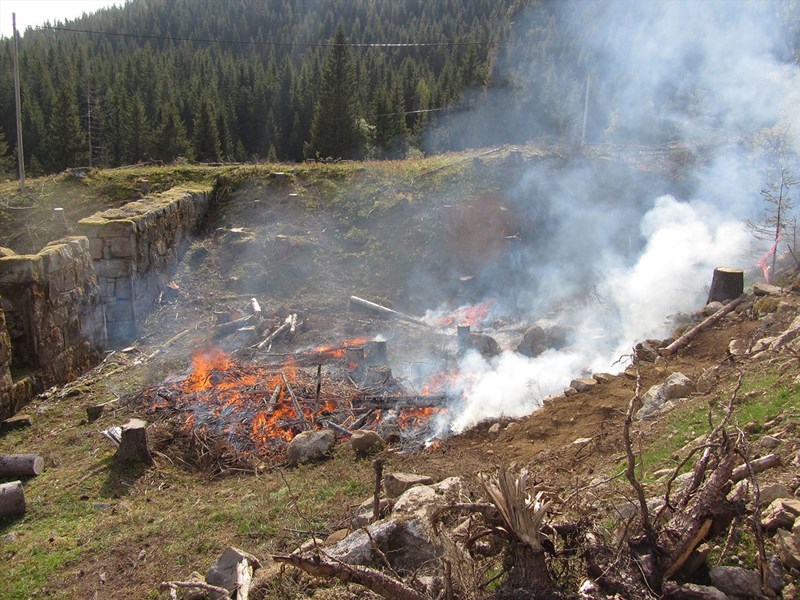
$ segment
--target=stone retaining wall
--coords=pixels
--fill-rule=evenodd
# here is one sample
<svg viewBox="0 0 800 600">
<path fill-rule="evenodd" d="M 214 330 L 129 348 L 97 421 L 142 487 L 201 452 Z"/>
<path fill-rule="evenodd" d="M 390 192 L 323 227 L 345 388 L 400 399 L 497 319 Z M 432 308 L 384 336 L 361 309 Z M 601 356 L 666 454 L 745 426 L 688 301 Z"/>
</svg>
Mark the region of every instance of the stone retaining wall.
<svg viewBox="0 0 800 600">
<path fill-rule="evenodd" d="M 89 242 L 86 237 L 70 237 L 50 243 L 36 255 L 18 255 L 4 249 L 0 258 L 0 304 L 2 315 L 0 319 L 0 418 L 6 418 L 31 399 L 33 395 L 52 385 L 70 381 L 97 363 L 106 344 L 106 338 L 103 307 L 90 253 Z"/>
<path fill-rule="evenodd" d="M 78 231 L 88 237 L 106 314 L 106 326 L 110 344 L 123 344 L 137 338 L 141 321 L 156 307 L 161 293 L 176 271 L 178 263 L 188 246 L 190 233 L 197 228 L 210 207 L 212 194 L 210 189 L 176 188 L 164 194 L 129 203 L 122 207 L 98 213 L 79 222 Z"/>
</svg>

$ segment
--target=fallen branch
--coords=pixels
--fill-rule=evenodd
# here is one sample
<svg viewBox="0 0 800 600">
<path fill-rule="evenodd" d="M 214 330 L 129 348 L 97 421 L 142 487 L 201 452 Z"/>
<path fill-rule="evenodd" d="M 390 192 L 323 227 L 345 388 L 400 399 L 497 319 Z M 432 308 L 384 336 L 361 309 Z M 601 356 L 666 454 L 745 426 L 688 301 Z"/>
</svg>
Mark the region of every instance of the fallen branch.
<svg viewBox="0 0 800 600">
<path fill-rule="evenodd" d="M 749 475 L 751 471 L 756 474 L 777 466 L 781 466 L 781 460 L 779 456 L 775 454 L 770 454 L 760 458 L 749 462 L 749 468 L 747 463 L 743 465 L 736 467 L 731 474 L 731 481 L 735 483 L 743 479 Z"/>
<path fill-rule="evenodd" d="M 743 302 L 746 296 L 741 294 L 737 299 L 733 300 L 715 313 L 704 320 L 664 348 L 659 350 L 660 356 L 670 356 L 686 345 L 700 332 L 714 324 L 727 314 L 734 310 L 737 306 Z"/>
<path fill-rule="evenodd" d="M 275 339 L 291 328 L 291 317 L 287 317 L 283 324 L 267 337 L 257 345 L 257 348 L 260 349 L 271 344 Z"/>
<path fill-rule="evenodd" d="M 162 591 L 176 590 L 179 588 L 195 588 L 204 590 L 216 594 L 220 594 L 224 598 L 230 597 L 230 592 L 224 588 L 202 582 L 193 582 L 189 581 L 185 582 L 177 581 L 170 581 L 168 582 L 162 582 L 158 588 Z"/>
<path fill-rule="evenodd" d="M 308 421 L 290 384 L 284 372 L 281 370 L 281 375 L 286 389 L 290 396 L 294 407 L 297 414 L 301 421 L 303 422 L 305 431 L 310 429 Z"/>
<path fill-rule="evenodd" d="M 378 571 L 365 566 L 353 566 L 342 563 L 333 564 L 317 559 L 308 559 L 295 555 L 273 555 L 273 560 L 298 568 L 315 577 L 335 578 L 346 583 L 356 583 L 389 600 L 429 600 L 427 596 L 423 595 L 399 580 L 389 577 Z"/>
<path fill-rule="evenodd" d="M 350 305 L 371 312 L 379 314 L 385 317 L 398 319 L 432 329 L 431 325 L 415 317 L 406 314 L 369 301 L 352 295 L 349 300 Z"/>
<path fill-rule="evenodd" d="M 226 335 L 235 331 L 244 325 L 248 324 L 254 317 L 254 315 L 250 315 L 234 320 L 216 326 L 214 330 L 214 337 L 220 337 Z"/>
</svg>

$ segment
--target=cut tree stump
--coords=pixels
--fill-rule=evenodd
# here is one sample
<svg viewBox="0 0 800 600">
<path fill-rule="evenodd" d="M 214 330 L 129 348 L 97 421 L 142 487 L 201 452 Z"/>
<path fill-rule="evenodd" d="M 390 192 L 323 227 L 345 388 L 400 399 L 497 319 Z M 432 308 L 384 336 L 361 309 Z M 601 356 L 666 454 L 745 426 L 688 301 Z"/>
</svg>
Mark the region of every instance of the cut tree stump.
<svg viewBox="0 0 800 600">
<path fill-rule="evenodd" d="M 19 414 L 5 420 L 0 423 L 0 434 L 10 431 L 32 426 L 32 420 L 30 416 L 25 414 Z"/>
<path fill-rule="evenodd" d="M 724 267 L 717 267 L 713 273 L 711 287 L 709 293 L 707 304 L 714 301 L 723 302 L 737 298 L 744 292 L 744 272 L 739 269 L 735 269 Z"/>
<path fill-rule="evenodd" d="M 0 477 L 22 477 L 39 475 L 43 471 L 44 465 L 44 461 L 41 456 L 33 454 L 14 454 L 10 455 L 0 455 Z"/>
<path fill-rule="evenodd" d="M 146 427 L 147 423 L 140 419 L 132 419 L 122 426 L 121 440 L 116 455 L 116 459 L 121 462 L 138 462 L 152 465 L 153 461 L 147 442 Z"/>
<path fill-rule="evenodd" d="M 23 489 L 21 481 L 14 481 L 12 482 L 0 484 L 0 517 L 11 516 L 19 516 L 24 515 L 26 508 Z"/>
</svg>

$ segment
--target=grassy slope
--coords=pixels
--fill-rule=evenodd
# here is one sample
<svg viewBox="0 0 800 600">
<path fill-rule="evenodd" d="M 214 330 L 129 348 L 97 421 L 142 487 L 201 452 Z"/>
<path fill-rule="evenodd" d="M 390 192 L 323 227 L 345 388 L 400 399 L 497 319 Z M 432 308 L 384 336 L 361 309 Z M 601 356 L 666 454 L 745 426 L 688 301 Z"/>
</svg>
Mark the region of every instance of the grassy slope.
<svg viewBox="0 0 800 600">
<path fill-rule="evenodd" d="M 141 388 L 185 367 L 183 358 L 147 360 L 148 343 L 157 345 L 166 335 L 141 342 L 140 351 L 116 354 L 80 381 L 50 393 L 29 408 L 36 422 L 31 429 L 9 433 L 0 439 L 0 452 L 39 452 L 46 458 L 46 472 L 24 483 L 29 512 L 23 518 L 0 521 L 0 580 L 5 582 L 2 598 L 52 597 L 155 598 L 160 580 L 185 579 L 192 570 L 204 572 L 226 545 L 238 545 L 261 557 L 296 546 L 314 532 L 329 533 L 345 523 L 352 508 L 371 493 L 372 463 L 353 460 L 345 446 L 338 448 L 332 461 L 288 471 L 270 469 L 213 480 L 163 455 L 156 455 L 156 468 L 146 470 L 122 468 L 113 463 L 113 450 L 97 431 L 126 420 L 131 410 L 123 405 L 90 425 L 82 408 Z M 286 166 L 300 191 L 297 200 L 304 210 L 327 210 L 336 214 L 335 235 L 354 238 L 351 252 L 361 256 L 369 255 L 380 220 L 397 205 L 421 203 L 442 184 L 463 178 L 462 195 L 479 194 L 491 181 L 463 176 L 472 157 L 456 155 L 401 163 L 354 164 Z M 46 220 L 52 207 L 63 203 L 72 214 L 87 214 L 136 196 L 136 180 L 147 177 L 155 190 L 192 180 L 208 181 L 223 174 L 223 185 L 260 185 L 246 182 L 275 170 L 273 165 L 215 168 L 189 167 L 179 169 L 149 168 L 98 172 L 78 181 L 67 175 L 32 183 L 30 191 L 20 195 L 6 184 L 0 190 L 3 203 L 14 205 L 36 202 L 35 214 Z M 675 412 L 654 437 L 647 438 L 644 458 L 645 474 L 671 463 L 671 457 L 689 440 L 703 432 L 707 404 L 703 401 Z M 780 409 L 797 404 L 797 390 L 776 384 L 777 373 L 750 380 L 749 398 L 739 409 L 739 422 L 771 420 Z M 489 464 L 465 464 L 459 450 L 438 459 L 451 473 L 469 475 Z M 269 591 L 269 597 L 297 597 L 307 580 L 288 579 Z M 409 464 L 387 454 L 388 469 Z M 425 470 L 424 456 L 415 465 Z M 4 237 L 13 235 L 6 226 Z"/>
</svg>

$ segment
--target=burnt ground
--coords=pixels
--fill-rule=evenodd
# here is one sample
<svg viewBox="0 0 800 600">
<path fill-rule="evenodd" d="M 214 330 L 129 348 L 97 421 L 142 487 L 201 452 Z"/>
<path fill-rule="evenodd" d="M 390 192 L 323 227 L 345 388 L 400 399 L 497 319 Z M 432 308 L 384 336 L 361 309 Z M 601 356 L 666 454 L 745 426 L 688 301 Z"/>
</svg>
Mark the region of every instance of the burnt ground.
<svg viewBox="0 0 800 600">
<path fill-rule="evenodd" d="M 216 344 L 243 363 L 263 361 L 347 339 L 383 335 L 390 340 L 390 362 L 398 373 L 419 362 L 433 362 L 433 372 L 448 366 L 456 345 L 451 327 L 434 331 L 353 311 L 346 300 L 352 293 L 418 315 L 447 301 L 449 309 L 483 298 L 480 277 L 461 281 L 461 275 L 474 276 L 479 257 L 502 261 L 502 246 L 492 247 L 508 226 L 497 179 L 467 178 L 459 167 L 437 171 L 428 167 L 413 176 L 415 184 L 385 186 L 385 176 L 346 166 L 322 179 L 304 172 L 244 181 L 221 202 L 206 231 L 189 250 L 162 305 L 147 319 L 139 341 L 110 355 L 106 363 L 77 382 L 51 391 L 28 408 L 44 424 L 0 439 L 0 451 L 39 451 L 49 458 L 48 472 L 31 483 L 38 498 L 25 522 L 0 523 L 0 533 L 16 533 L 19 540 L 0 547 L 9 560 L 36 563 L 38 555 L 19 539 L 66 547 L 70 555 L 34 585 L 38 596 L 66 597 L 146 597 L 164 579 L 185 579 L 193 568 L 203 572 L 226 545 L 238 545 L 262 557 L 298 546 L 312 530 L 329 532 L 346 522 L 350 509 L 370 494 L 370 461 L 354 461 L 345 444 L 339 446 L 332 461 L 281 474 L 280 463 L 255 464 L 255 471 L 203 472 L 166 421 L 151 430 L 158 451 L 155 471 L 116 472 L 111 462 L 112 450 L 100 441 L 96 431 L 143 413 L 136 399 L 142 390 L 187 375 L 193 353 Z M 624 463 L 622 424 L 637 378 L 630 372 L 617 374 L 588 391 L 553 402 L 522 419 L 499 419 L 499 432 L 489 432 L 495 421 L 485 422 L 430 449 L 413 452 L 391 447 L 382 453 L 389 469 L 429 474 L 435 477 L 462 476 L 477 490 L 476 475 L 502 464 L 531 469 L 535 480 L 563 502 L 559 511 L 592 511 L 597 520 L 609 517 L 612 506 L 633 495 L 618 475 Z M 766 473 L 763 482 L 792 483 L 800 440 L 795 390 L 800 365 L 791 353 L 731 359 L 727 347 L 736 338 L 749 347 L 758 339 L 783 331 L 800 310 L 800 297 L 788 290 L 769 307 L 754 308 L 752 302 L 697 338 L 674 357 L 640 365 L 642 391 L 678 370 L 693 379 L 716 367 L 717 381 L 710 389 L 685 400 L 671 414 L 634 426 L 636 450 L 643 454 L 641 472 L 654 490 L 653 471 L 675 465 L 685 444 L 707 430 L 705 412 L 728 399 L 740 369 L 746 376 L 741 398 L 756 403 L 789 388 L 789 406 L 754 418 L 752 442 L 757 454 L 760 435 L 778 434 L 785 466 Z M 212 330 L 219 321 L 245 315 L 251 297 L 257 298 L 266 314 L 257 332 L 215 337 Z M 270 350 L 252 347 L 291 312 L 300 314 L 299 332 L 276 342 Z M 500 313 L 486 327 L 512 340 L 527 324 L 516 315 Z M 476 227 L 457 203 L 479 198 L 492 207 Z M 116 400 L 97 424 L 82 419 L 85 405 Z M 77 511 L 72 502 L 100 511 L 95 523 L 69 524 Z M 283 597 L 308 597 L 315 590 L 294 581 Z M 320 481 L 333 488 L 336 478 L 348 483 L 329 495 L 314 486 Z M 330 182 L 345 177 L 358 191 L 343 193 Z M 460 178 L 460 199 L 447 195 L 447 184 Z M 221 507 L 233 503 L 253 513 L 246 518 Z M 49 535 L 38 530 L 36 522 L 47 519 Z M 109 533 L 132 525 L 139 533 Z M 306 493 L 302 519 L 297 500 Z M 296 509 L 289 511 L 283 485 Z"/>
</svg>

